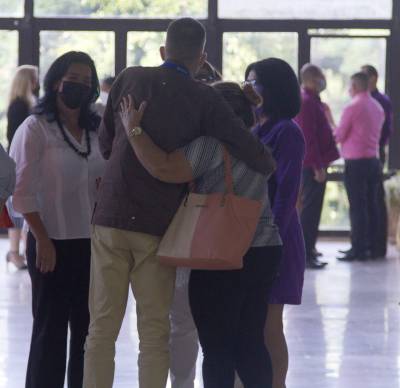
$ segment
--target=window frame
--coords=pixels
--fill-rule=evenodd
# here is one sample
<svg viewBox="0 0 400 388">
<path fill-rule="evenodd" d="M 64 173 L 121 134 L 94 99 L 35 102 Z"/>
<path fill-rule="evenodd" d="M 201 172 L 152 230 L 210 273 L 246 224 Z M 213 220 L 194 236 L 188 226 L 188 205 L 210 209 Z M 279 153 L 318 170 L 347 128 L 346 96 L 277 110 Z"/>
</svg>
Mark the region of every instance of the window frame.
<svg viewBox="0 0 400 388">
<path fill-rule="evenodd" d="M 207 31 L 207 44 L 206 48 L 209 60 L 221 71 L 222 66 L 223 44 L 223 33 L 228 32 L 296 32 L 298 36 L 298 70 L 306 63 L 310 61 L 311 39 L 315 34 L 309 34 L 309 30 L 322 29 L 385 29 L 390 30 L 390 36 L 387 36 L 386 67 L 386 89 L 392 100 L 394 111 L 394 118 L 395 130 L 390 140 L 389 149 L 389 170 L 395 170 L 400 169 L 400 107 L 400 74 L 398 70 L 400 66 L 400 1 L 393 1 L 392 19 L 326 20 L 298 19 L 226 19 L 218 17 L 218 0 L 208 0 L 208 14 L 206 19 L 200 19 Z M 34 16 L 34 0 L 25 0 L 23 18 L 8 17 L 0 18 L 0 30 L 17 30 L 19 34 L 19 64 L 28 64 L 39 65 L 40 31 L 45 30 L 96 31 L 113 31 L 115 35 L 115 75 L 127 66 L 127 53 L 128 33 L 132 31 L 149 31 L 164 32 L 172 19 L 106 18 L 37 17 Z M 342 176 L 335 175 L 328 178 L 333 180 L 342 179 Z"/>
</svg>

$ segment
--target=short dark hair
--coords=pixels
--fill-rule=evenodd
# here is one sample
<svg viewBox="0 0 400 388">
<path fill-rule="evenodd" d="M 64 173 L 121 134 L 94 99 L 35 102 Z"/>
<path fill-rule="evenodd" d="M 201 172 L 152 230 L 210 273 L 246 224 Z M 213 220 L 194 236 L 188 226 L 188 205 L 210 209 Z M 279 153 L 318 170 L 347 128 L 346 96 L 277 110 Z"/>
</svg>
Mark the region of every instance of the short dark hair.
<svg viewBox="0 0 400 388">
<path fill-rule="evenodd" d="M 253 127 L 255 123 L 255 119 L 251 101 L 247 98 L 241 87 L 237 83 L 231 82 L 217 82 L 211 86 L 223 97 L 230 106 L 236 115 L 238 117 L 242 120 L 247 128 Z"/>
<path fill-rule="evenodd" d="M 376 68 L 373 66 L 369 64 L 368 64 L 361 66 L 362 71 L 367 75 L 370 80 L 371 77 L 375 77 L 378 78 L 379 74 Z"/>
<path fill-rule="evenodd" d="M 269 58 L 250 64 L 247 68 L 245 74 L 246 80 L 251 70 L 255 71 L 257 78 L 257 83 L 263 87 L 262 95 L 263 99 L 263 109 L 266 115 L 273 120 L 288 119 L 292 119 L 299 113 L 301 105 L 301 98 L 299 82 L 294 71 L 288 63 L 281 59 L 277 58 Z"/>
<path fill-rule="evenodd" d="M 100 118 L 91 106 L 98 99 L 100 89 L 98 76 L 94 62 L 90 56 L 84 52 L 74 51 L 70 51 L 57 58 L 52 64 L 46 74 L 44 80 L 44 96 L 39 100 L 38 104 L 34 110 L 34 114 L 41 115 L 45 115 L 47 119 L 50 123 L 58 119 L 57 103 L 57 91 L 54 87 L 56 83 L 60 81 L 65 75 L 72 64 L 81 64 L 89 66 L 91 70 L 91 88 L 88 99 L 81 108 L 79 120 L 79 125 L 88 130 L 97 130 L 98 126 L 100 122 Z"/>
<path fill-rule="evenodd" d="M 166 48 L 168 55 L 177 60 L 192 60 L 199 56 L 203 52 L 206 38 L 206 32 L 204 26 L 196 20 L 191 18 L 182 18 L 171 22 L 168 27 L 166 41 Z"/>
<path fill-rule="evenodd" d="M 357 72 L 351 76 L 351 81 L 352 79 L 355 83 L 356 82 L 360 89 L 365 91 L 368 90 L 368 77 L 365 73 L 361 72 Z"/>
<path fill-rule="evenodd" d="M 112 86 L 116 78 L 115 76 L 108 76 L 104 78 L 103 77 L 102 83 L 103 83 L 109 86 L 110 87 Z"/>
<path fill-rule="evenodd" d="M 309 63 L 307 63 L 301 68 L 300 75 L 301 81 L 304 82 L 308 81 L 308 80 L 317 78 L 324 75 L 323 74 L 321 68 L 313 64 Z"/>
</svg>

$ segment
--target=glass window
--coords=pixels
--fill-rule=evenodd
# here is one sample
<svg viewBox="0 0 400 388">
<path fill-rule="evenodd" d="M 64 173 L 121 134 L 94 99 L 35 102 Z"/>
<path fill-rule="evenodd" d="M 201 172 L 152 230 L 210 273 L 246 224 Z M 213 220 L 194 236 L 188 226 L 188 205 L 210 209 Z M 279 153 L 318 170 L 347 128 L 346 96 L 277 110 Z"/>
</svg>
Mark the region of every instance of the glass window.
<svg viewBox="0 0 400 388">
<path fill-rule="evenodd" d="M 7 115 L 6 115 L 8 104 L 8 98 L 12 79 L 16 68 L 18 64 L 18 32 L 14 31 L 0 31 L 0 51 L 2 54 L 0 57 L 0 141 L 5 147 L 7 144 L 6 136 L 7 120 Z"/>
<path fill-rule="evenodd" d="M 219 0 L 219 16 L 225 18 L 279 19 L 384 19 L 390 19 L 392 16 L 392 0 L 369 1 L 363 0 L 324 0 L 299 0 L 295 1 L 291 0 L 249 0 L 245 1 L 231 0 Z"/>
<path fill-rule="evenodd" d="M 327 182 L 326 192 L 324 198 L 324 203 L 321 217 L 320 230 L 350 230 L 349 212 L 349 208 L 347 196 L 343 182 Z"/>
<path fill-rule="evenodd" d="M 205 18 L 207 15 L 207 0 L 140 0 L 136 1 L 118 0 L 53 0 L 35 0 L 35 16 L 68 16 L 103 17 L 120 17 L 161 18 L 189 16 L 200 18 Z"/>
<path fill-rule="evenodd" d="M 373 36 L 375 37 L 390 36 L 390 29 L 309 29 L 307 34 L 314 36 L 336 35 L 339 36 L 369 36 L 369 37 Z"/>
<path fill-rule="evenodd" d="M 24 13 L 24 0 L 0 0 L 0 17 L 23 17 Z"/>
<path fill-rule="evenodd" d="M 128 32 L 127 55 L 127 62 L 128 66 L 155 66 L 160 65 L 162 61 L 160 55 L 159 50 L 160 46 L 164 44 L 165 38 L 165 32 L 149 32 Z"/>
<path fill-rule="evenodd" d="M 385 90 L 385 72 L 386 42 L 386 38 L 323 38 L 318 37 L 311 40 L 311 61 L 321 67 L 326 75 L 327 81 L 327 89 L 322 95 L 322 99 L 331 107 L 334 117 L 338 121 L 344 106 L 350 99 L 348 92 L 349 80 L 352 74 L 360 70 L 361 66 L 367 63 L 376 67 L 380 75 L 378 85 L 381 90 Z"/>
<path fill-rule="evenodd" d="M 95 62 L 98 74 L 100 79 L 106 76 L 113 75 L 115 71 L 114 60 L 114 32 L 89 31 L 42 31 L 40 34 L 40 74 L 42 79 L 53 61 L 58 57 L 68 51 L 75 50 L 83 51 L 89 54 Z"/>
<path fill-rule="evenodd" d="M 298 55 L 298 40 L 297 33 L 289 32 L 230 32 L 223 35 L 223 75 L 225 80 L 243 81 L 246 67 L 251 63 L 255 61 L 270 57 L 278 57 L 287 61 L 297 73 Z"/>
</svg>

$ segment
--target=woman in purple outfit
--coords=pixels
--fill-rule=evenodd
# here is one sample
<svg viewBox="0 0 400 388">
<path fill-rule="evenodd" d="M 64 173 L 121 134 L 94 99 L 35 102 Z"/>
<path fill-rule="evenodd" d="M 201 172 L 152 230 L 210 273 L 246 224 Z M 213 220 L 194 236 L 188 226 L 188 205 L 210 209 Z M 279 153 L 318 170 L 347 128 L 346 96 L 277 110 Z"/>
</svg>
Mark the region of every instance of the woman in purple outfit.
<svg viewBox="0 0 400 388">
<path fill-rule="evenodd" d="M 257 113 L 259 123 L 255 128 L 255 133 L 265 145 L 269 146 L 277 163 L 277 169 L 269 182 L 269 195 L 276 224 L 278 225 L 283 245 L 283 254 L 278 276 L 275 281 L 270 296 L 270 301 L 265 331 L 266 344 L 271 356 L 273 368 L 273 388 L 284 388 L 288 365 L 288 351 L 283 329 L 283 312 L 285 304 L 297 305 L 301 303 L 305 264 L 305 252 L 303 235 L 296 206 L 301 181 L 303 160 L 305 151 L 305 143 L 303 135 L 300 129 L 292 119 L 297 115 L 300 109 L 301 101 L 299 83 L 293 70 L 285 61 L 274 58 L 270 58 L 250 64 L 246 71 L 246 80 L 251 82 L 263 97 L 264 101 L 262 108 Z"/>
</svg>

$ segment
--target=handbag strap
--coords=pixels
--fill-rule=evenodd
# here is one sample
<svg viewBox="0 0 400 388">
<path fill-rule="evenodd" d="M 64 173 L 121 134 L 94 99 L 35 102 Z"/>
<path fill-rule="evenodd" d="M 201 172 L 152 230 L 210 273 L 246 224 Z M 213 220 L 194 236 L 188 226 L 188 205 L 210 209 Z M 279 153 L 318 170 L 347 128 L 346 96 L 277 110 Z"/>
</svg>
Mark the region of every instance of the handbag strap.
<svg viewBox="0 0 400 388">
<path fill-rule="evenodd" d="M 233 179 L 232 170 L 232 164 L 230 155 L 225 146 L 223 146 L 223 155 L 224 171 L 225 193 L 233 193 L 234 191 Z M 196 182 L 192 181 L 188 183 L 189 187 L 189 192 L 193 193 L 195 190 L 195 183 Z"/>
<path fill-rule="evenodd" d="M 225 187 L 226 193 L 233 193 L 234 189 L 233 181 L 232 168 L 232 164 L 230 155 L 225 146 L 223 146 L 223 151 L 224 169 L 224 173 Z"/>
</svg>

